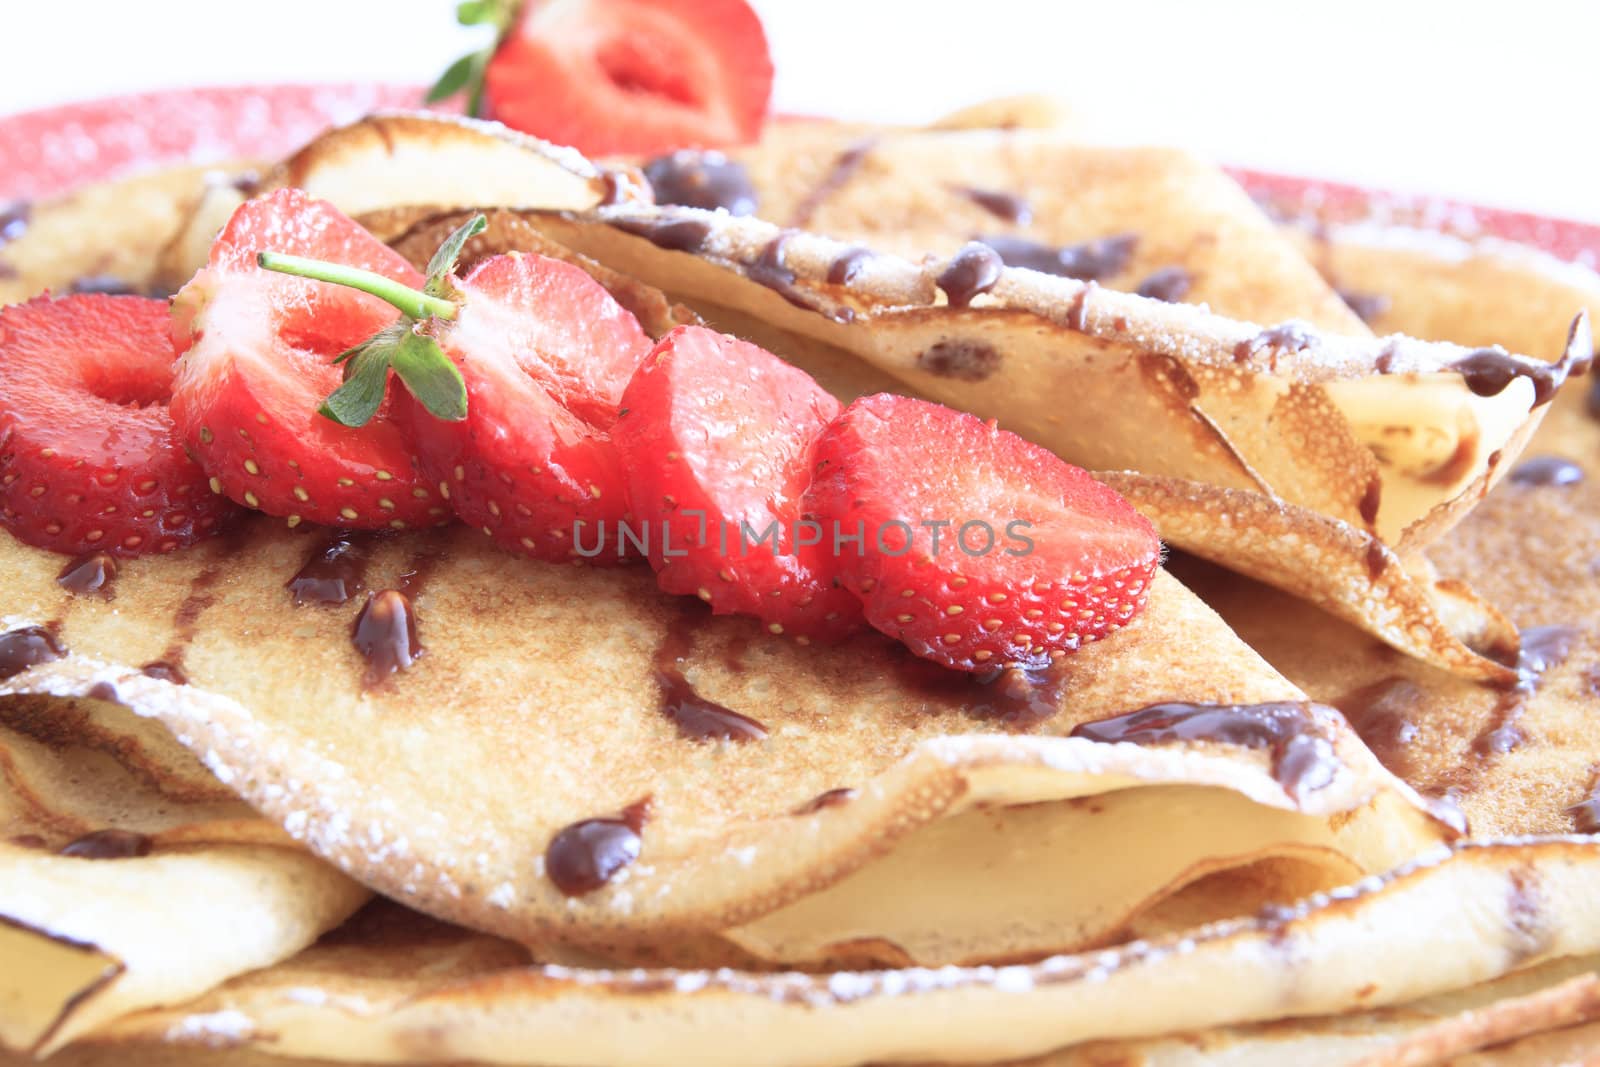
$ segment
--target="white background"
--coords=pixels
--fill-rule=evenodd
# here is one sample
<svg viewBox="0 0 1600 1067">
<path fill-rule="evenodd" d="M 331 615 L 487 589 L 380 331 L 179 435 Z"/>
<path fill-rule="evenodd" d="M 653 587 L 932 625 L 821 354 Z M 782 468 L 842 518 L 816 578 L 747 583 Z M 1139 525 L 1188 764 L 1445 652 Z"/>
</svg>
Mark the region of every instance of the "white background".
<svg viewBox="0 0 1600 1067">
<path fill-rule="evenodd" d="M 1180 143 L 1225 161 L 1600 221 L 1600 1 L 1582 0 L 1268 2 L 1001 0 L 755 0 L 771 37 L 778 73 L 774 105 L 781 111 L 918 122 L 986 96 L 1040 90 L 1063 97 L 1124 139 Z M 481 38 L 453 24 L 453 0 L 0 0 L 6 54 L 0 69 L 0 113 L 135 89 L 264 81 L 370 79 L 423 82 Z"/>
</svg>

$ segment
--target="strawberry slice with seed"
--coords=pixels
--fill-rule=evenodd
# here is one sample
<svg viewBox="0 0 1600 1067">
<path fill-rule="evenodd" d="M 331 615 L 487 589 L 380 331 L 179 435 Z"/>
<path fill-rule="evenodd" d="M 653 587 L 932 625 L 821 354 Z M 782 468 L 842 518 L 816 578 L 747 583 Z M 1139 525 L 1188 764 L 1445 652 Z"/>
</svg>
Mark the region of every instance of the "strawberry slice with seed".
<svg viewBox="0 0 1600 1067">
<path fill-rule="evenodd" d="M 860 626 L 860 605 L 836 580 L 831 539 L 819 524 L 808 522 L 800 502 L 809 480 L 811 443 L 840 409 L 837 401 L 806 374 L 755 345 L 701 327 L 680 327 L 665 336 L 640 366 L 621 401 L 625 413 L 614 432 L 627 472 L 630 503 L 638 525 L 648 535 L 648 555 L 664 591 L 701 597 L 718 613 L 743 613 L 762 619 L 771 631 L 805 639 L 835 640 Z"/>
<path fill-rule="evenodd" d="M 636 319 L 585 271 L 568 263 L 535 254 L 512 254 L 487 258 L 454 285 L 461 307 L 455 321 L 436 321 L 430 332 L 465 382 L 466 417 L 457 421 L 438 418 L 413 398 L 406 413 L 422 470 L 465 522 L 481 528 L 508 550 L 545 560 L 614 563 L 621 558 L 611 542 L 600 552 L 589 553 L 628 516 L 621 462 L 610 436 L 624 387 L 652 344 Z"/>
<path fill-rule="evenodd" d="M 175 297 L 173 336 L 182 354 L 173 391 L 172 414 L 182 439 L 211 477 L 216 490 L 243 504 L 297 524 L 302 520 L 354 528 L 429 526 L 450 520 L 450 512 L 436 488 L 416 473 L 411 445 L 389 414 L 386 377 L 379 376 L 373 419 L 361 428 L 346 427 L 318 413 L 325 398 L 341 384 L 345 374 L 333 361 L 394 321 L 394 310 L 384 300 L 346 287 L 259 269 L 258 256 L 267 251 L 313 257 L 373 272 L 402 285 L 416 285 L 422 278 L 406 261 L 336 209 L 297 190 L 282 190 L 240 206 L 215 242 L 207 266 Z"/>
<path fill-rule="evenodd" d="M 814 478 L 805 503 L 825 523 L 862 536 L 861 549 L 841 554 L 838 563 L 844 584 L 861 597 L 868 622 L 924 658 L 958 670 L 977 671 L 1015 664 L 1036 667 L 1123 628 L 1143 609 L 1161 553 L 1155 528 L 1115 491 L 1038 446 L 965 413 L 919 400 L 883 394 L 857 400 L 823 432 L 814 449 Z"/>
<path fill-rule="evenodd" d="M 44 297 L 0 310 L 0 524 L 29 544 L 64 553 L 104 552 L 124 556 L 170 551 L 215 533 L 237 515 L 234 505 L 210 492 L 206 475 L 186 453 L 175 435 L 167 403 L 172 388 L 174 351 L 169 335 L 167 302 L 131 296 L 78 295 L 55 299 Z"/>
</svg>

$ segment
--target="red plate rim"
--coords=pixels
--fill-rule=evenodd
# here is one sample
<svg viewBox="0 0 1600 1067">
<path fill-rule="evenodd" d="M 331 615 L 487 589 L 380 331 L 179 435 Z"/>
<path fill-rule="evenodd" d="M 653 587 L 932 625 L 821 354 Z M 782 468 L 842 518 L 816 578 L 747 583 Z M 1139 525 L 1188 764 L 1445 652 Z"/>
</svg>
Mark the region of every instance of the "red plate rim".
<svg viewBox="0 0 1600 1067">
<path fill-rule="evenodd" d="M 423 90 L 415 84 L 334 82 L 243 85 L 161 90 L 106 97 L 0 116 L 0 202 L 54 197 L 86 183 L 109 180 L 164 166 L 213 163 L 244 158 L 276 159 L 333 125 L 348 123 L 376 109 L 420 106 Z M 1242 168 L 1227 168 L 1253 196 L 1275 213 L 1322 223 L 1371 223 L 1415 228 L 1467 238 L 1490 236 L 1535 246 L 1559 258 L 1600 267 L 1600 225 L 1525 212 L 1486 207 L 1444 198 L 1401 194 L 1358 185 Z"/>
</svg>

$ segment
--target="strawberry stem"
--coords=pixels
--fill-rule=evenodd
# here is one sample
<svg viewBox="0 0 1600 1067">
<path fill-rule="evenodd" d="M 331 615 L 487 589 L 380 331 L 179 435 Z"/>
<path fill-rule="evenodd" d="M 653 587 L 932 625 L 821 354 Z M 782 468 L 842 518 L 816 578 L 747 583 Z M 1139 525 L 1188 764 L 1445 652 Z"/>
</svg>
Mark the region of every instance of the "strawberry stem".
<svg viewBox="0 0 1600 1067">
<path fill-rule="evenodd" d="M 455 302 L 430 295 L 406 286 L 380 274 L 362 269 L 298 256 L 261 251 L 257 258 L 258 265 L 264 269 L 353 288 L 384 300 L 411 318 L 420 320 L 431 317 L 454 321 L 459 309 Z"/>
</svg>

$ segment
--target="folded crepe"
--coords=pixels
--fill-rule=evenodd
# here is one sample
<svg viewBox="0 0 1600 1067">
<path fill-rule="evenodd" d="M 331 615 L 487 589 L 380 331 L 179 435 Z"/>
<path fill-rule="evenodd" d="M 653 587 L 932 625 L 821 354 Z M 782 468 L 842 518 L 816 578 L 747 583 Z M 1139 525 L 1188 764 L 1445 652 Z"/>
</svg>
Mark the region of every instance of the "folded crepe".
<svg viewBox="0 0 1600 1067">
<path fill-rule="evenodd" d="M 347 917 L 369 894 L 302 850 L 218 783 L 163 731 L 104 701 L 115 694 L 103 688 L 95 700 L 71 702 L 37 697 L 0 698 L 0 960 L 0 1047 L 41 1056 L 133 1010 L 190 999 L 230 977 L 284 960 Z"/>
<path fill-rule="evenodd" d="M 1335 333 L 1367 336 L 1369 330 L 1274 224 L 1220 168 L 1177 149 L 1086 143 L 1077 128 L 924 130 L 872 130 L 809 122 L 794 131 L 777 122 L 756 146 L 730 153 L 747 168 L 757 217 L 916 260 L 929 253 L 948 256 L 973 239 L 989 241 L 1013 265 L 1060 273 L 1130 292 L 1145 288 L 1168 299 L 1207 304 L 1220 313 L 1263 324 L 1298 318 Z"/>
<path fill-rule="evenodd" d="M 838 958 L 939 963 L 1026 957 L 1115 940 L 1139 914 L 1217 870 L 1264 864 L 1268 899 L 1385 869 L 1452 833 L 1428 804 L 1386 773 L 1335 717 L 1315 710 L 1176 582 L 1159 575 L 1146 612 L 1118 635 L 1076 654 L 1050 677 L 979 680 L 927 669 L 882 638 L 812 649 L 768 637 L 748 619 L 718 619 L 657 591 L 648 572 L 550 566 L 502 554 L 473 529 L 358 540 L 344 558 L 349 583 L 403 590 L 420 651 L 408 670 L 386 677 L 350 641 L 363 601 L 297 607 L 285 584 L 328 545 L 263 519 L 220 541 L 122 566 L 114 604 L 67 595 L 57 584 L 58 559 L 0 534 L 1 612 L 10 628 L 52 620 L 61 654 L 0 683 L 0 692 L 77 696 L 109 683 L 129 707 L 158 719 L 228 785 L 318 853 L 365 883 L 434 914 L 523 940 L 555 940 L 650 957 L 685 939 L 720 938 L 756 959 L 819 965 Z M 639 861 L 590 894 L 569 898 L 552 881 L 553 841 L 574 823 L 633 817 Z M 1124 725 L 1128 743 L 1106 744 L 1083 735 L 1096 721 L 1175 700 L 1196 706 L 1194 724 L 1165 734 Z M 1207 900 L 1228 915 L 1254 904 L 1239 896 Z M 140 671 L 152 661 L 181 667 L 166 679 Z M 900 885 L 939 886 L 907 899 Z M 1210 705 L 1273 705 L 1240 713 Z M 1088 864 L 1114 848 L 1117 865 Z"/>
<path fill-rule="evenodd" d="M 1216 1062 L 1267 1063 L 1412 1064 L 1595 1018 L 1599 927 L 1589 890 L 1600 867 L 1600 848 L 1587 840 L 1464 845 L 1334 893 L 1248 918 L 1153 936 L 1121 947 L 1016 966 L 806 974 L 612 969 L 515 961 L 511 946 L 380 907 L 291 961 L 232 981 L 191 1004 L 136 1014 L 99 1033 L 69 1064 L 101 1064 L 163 1044 L 367 1063 L 442 1062 L 643 1067 L 691 1062 L 717 1067 L 825 1067 L 869 1062 L 988 1063 L 1044 1054 L 1055 1047 L 1098 1041 L 1028 1063 L 1043 1065 Z M 235 1067 L 252 1059 L 174 1057 L 170 1063 Z M 1343 1017 L 1247 1025 L 1252 1021 L 1338 1013 Z"/>
</svg>

